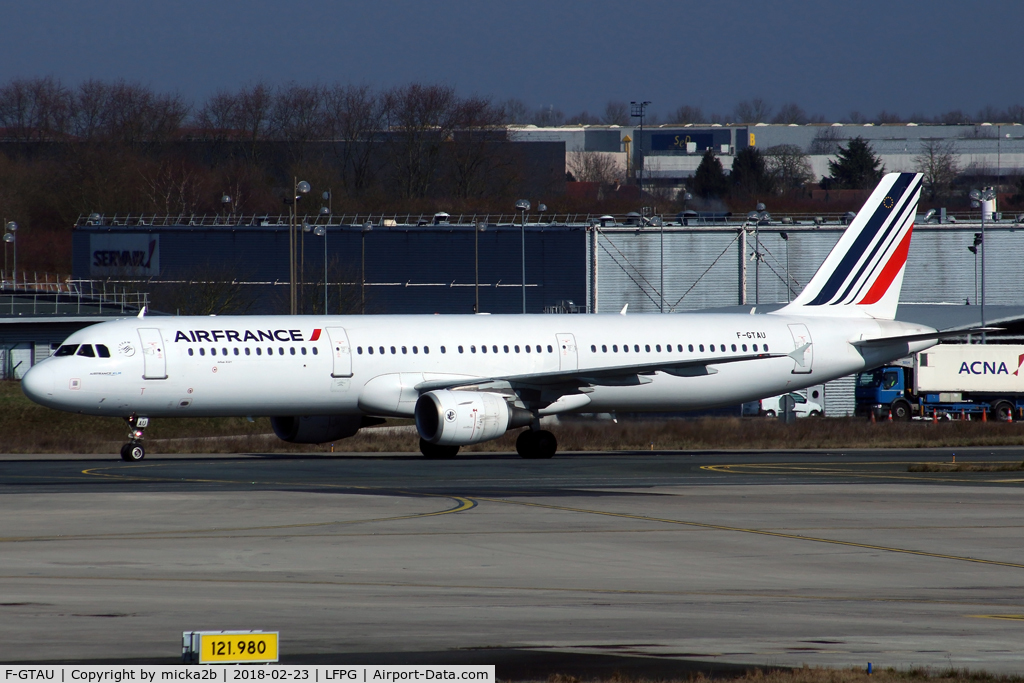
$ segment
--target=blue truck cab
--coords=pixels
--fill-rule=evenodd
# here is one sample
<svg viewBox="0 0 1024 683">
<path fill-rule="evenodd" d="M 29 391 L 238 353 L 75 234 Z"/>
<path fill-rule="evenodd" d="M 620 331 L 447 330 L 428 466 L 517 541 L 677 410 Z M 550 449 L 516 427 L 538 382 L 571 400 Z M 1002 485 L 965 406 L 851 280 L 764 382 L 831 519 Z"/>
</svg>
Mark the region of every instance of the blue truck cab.
<svg viewBox="0 0 1024 683">
<path fill-rule="evenodd" d="M 911 383 L 908 376 L 909 368 L 894 366 L 886 366 L 857 375 L 855 391 L 856 409 L 855 414 L 862 416 L 874 415 L 881 418 L 887 417 L 891 409 L 894 419 L 908 420 L 911 415 Z"/>
</svg>

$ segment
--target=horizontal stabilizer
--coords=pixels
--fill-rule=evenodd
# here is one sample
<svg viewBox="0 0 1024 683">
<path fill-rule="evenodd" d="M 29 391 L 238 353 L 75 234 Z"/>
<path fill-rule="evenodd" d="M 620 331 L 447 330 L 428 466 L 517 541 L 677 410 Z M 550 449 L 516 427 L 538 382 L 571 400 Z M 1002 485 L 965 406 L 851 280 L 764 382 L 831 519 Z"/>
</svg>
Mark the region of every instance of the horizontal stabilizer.
<svg viewBox="0 0 1024 683">
<path fill-rule="evenodd" d="M 964 330 L 938 331 L 927 333 L 920 333 L 860 340 L 849 342 L 856 347 L 873 347 L 890 345 L 898 343 L 932 340 L 960 337 L 969 334 L 978 334 L 992 332 L 1003 331 L 1004 328 L 992 327 L 981 327 Z"/>
</svg>

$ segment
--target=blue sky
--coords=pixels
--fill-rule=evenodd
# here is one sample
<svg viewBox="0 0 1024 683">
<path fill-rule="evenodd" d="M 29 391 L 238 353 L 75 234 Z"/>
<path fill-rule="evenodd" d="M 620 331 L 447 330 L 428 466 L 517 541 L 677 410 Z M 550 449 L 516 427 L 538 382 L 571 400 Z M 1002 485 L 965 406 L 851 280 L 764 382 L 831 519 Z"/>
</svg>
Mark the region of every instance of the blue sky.
<svg viewBox="0 0 1024 683">
<path fill-rule="evenodd" d="M 570 115 L 585 109 L 599 114 L 608 100 L 651 99 L 653 111 L 665 113 L 683 104 L 699 105 L 707 112 L 730 112 L 738 101 L 760 96 L 776 106 L 793 100 L 809 112 L 840 119 L 854 109 L 871 116 L 884 108 L 905 115 L 961 109 L 973 113 L 989 103 L 1000 108 L 1024 101 L 1024 71 L 1019 31 L 1024 22 L 1024 4 L 1018 0 L 805 2 L 800 0 L 699 2 L 647 0 L 641 3 L 556 0 L 514 0 L 501 3 L 461 0 L 437 3 L 396 0 L 361 2 L 318 0 L 173 0 L 159 3 L 146 0 L 37 0 L 4 3 L 0 15 L 0 83 L 14 77 L 53 75 L 71 85 L 88 78 L 124 78 L 200 100 L 220 88 L 233 89 L 262 78 L 272 83 L 343 81 L 386 87 L 415 81 L 451 84 L 461 93 L 521 99 L 533 107 L 552 105 Z"/>
</svg>

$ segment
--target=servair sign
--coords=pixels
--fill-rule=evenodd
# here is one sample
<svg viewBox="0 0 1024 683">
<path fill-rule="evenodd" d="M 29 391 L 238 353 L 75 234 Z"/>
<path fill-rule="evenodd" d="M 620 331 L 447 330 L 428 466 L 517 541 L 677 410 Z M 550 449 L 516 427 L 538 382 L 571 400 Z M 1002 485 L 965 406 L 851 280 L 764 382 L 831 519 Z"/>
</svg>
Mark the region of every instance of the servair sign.
<svg viewBox="0 0 1024 683">
<path fill-rule="evenodd" d="M 143 234 L 91 234 L 90 239 L 90 258 L 89 271 L 91 276 L 135 276 L 158 276 L 160 271 L 159 256 L 159 235 Z"/>
</svg>

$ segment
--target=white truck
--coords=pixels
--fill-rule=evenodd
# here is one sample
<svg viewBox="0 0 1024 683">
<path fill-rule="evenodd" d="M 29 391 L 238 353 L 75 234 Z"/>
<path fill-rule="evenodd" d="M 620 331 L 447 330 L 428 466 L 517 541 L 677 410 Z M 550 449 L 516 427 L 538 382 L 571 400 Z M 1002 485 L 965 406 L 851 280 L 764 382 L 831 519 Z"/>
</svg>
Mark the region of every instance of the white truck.
<svg viewBox="0 0 1024 683">
<path fill-rule="evenodd" d="M 1024 346 L 1000 344 L 941 344 L 901 362 L 858 374 L 856 389 L 856 414 L 884 418 L 891 412 L 893 419 L 904 420 L 915 416 L 978 419 L 984 416 L 1003 421 L 1024 417 Z"/>
</svg>

